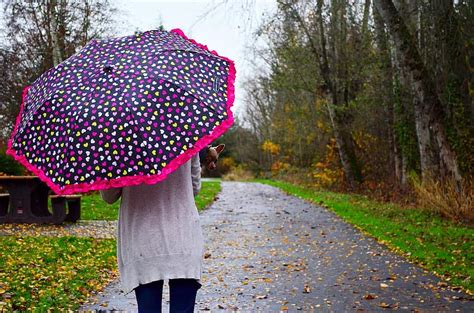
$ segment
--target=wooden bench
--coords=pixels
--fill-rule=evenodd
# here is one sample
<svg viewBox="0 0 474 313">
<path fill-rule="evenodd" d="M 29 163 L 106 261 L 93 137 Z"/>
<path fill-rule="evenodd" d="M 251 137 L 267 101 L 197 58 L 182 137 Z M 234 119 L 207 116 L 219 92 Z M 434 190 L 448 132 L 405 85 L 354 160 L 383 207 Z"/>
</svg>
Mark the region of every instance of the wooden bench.
<svg viewBox="0 0 474 313">
<path fill-rule="evenodd" d="M 36 176 L 0 176 L 0 187 L 5 189 L 7 193 L 0 191 L 0 223 L 47 223 L 60 224 L 66 220 L 74 222 L 80 218 L 80 195 L 69 195 L 65 196 L 55 195 L 50 195 L 51 189 Z M 48 206 L 50 196 L 52 205 L 52 212 L 50 212 Z"/>
<path fill-rule="evenodd" d="M 8 211 L 10 196 L 8 193 L 0 193 L 0 216 L 4 216 L 7 215 Z"/>
<path fill-rule="evenodd" d="M 81 195 L 50 195 L 53 211 L 53 216 L 56 211 L 62 211 L 58 208 L 64 208 L 67 202 L 67 215 L 63 209 L 65 215 L 66 214 L 63 220 L 66 221 L 74 222 L 80 219 Z"/>
</svg>

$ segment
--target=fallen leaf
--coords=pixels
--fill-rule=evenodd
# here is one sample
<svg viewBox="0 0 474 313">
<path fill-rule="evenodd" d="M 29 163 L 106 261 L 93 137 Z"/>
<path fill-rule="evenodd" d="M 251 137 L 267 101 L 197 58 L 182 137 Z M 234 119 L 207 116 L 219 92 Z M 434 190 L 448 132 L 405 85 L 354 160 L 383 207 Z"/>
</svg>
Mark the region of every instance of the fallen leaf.
<svg viewBox="0 0 474 313">
<path fill-rule="evenodd" d="M 364 299 L 367 300 L 372 300 L 376 298 L 377 297 L 376 295 L 368 294 L 364 296 Z"/>
<path fill-rule="evenodd" d="M 391 306 L 391 305 L 384 302 L 380 302 L 378 306 L 384 308 L 390 308 Z"/>
<path fill-rule="evenodd" d="M 311 289 L 309 285 L 307 284 L 305 284 L 303 291 L 303 293 L 310 293 L 311 291 Z"/>
</svg>

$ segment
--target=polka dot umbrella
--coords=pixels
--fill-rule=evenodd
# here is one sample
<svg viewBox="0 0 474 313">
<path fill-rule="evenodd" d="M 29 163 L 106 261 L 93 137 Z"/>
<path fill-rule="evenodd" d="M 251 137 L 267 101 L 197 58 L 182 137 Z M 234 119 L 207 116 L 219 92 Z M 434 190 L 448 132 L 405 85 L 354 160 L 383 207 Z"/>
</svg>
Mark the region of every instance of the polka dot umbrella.
<svg viewBox="0 0 474 313">
<path fill-rule="evenodd" d="M 226 131 L 233 123 L 233 113 L 235 69 L 233 61 L 186 37 L 180 29 L 168 30 L 154 30 L 131 36 L 101 40 L 93 40 L 77 53 L 43 74 L 30 86 L 24 89 L 23 100 L 14 130 L 8 143 L 7 152 L 42 180 L 57 194 L 68 194 L 108 188 L 135 185 L 142 183 L 151 184 L 161 180 Z"/>
</svg>

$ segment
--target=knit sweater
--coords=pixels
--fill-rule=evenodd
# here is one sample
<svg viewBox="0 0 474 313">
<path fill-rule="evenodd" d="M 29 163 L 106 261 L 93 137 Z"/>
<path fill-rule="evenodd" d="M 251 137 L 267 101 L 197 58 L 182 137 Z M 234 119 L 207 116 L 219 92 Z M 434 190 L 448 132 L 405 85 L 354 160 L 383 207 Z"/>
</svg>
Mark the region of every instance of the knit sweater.
<svg viewBox="0 0 474 313">
<path fill-rule="evenodd" d="M 166 179 L 155 184 L 143 184 L 118 188 L 112 188 L 100 191 L 103 200 L 111 204 L 121 197 L 118 223 L 117 244 L 117 260 L 122 288 L 126 294 L 130 292 L 139 285 L 158 280 L 181 278 L 196 278 L 200 284 L 202 269 L 204 243 L 198 211 L 193 197 L 199 193 L 201 186 L 201 170 L 199 158 L 199 154 L 195 154 L 192 158 L 166 177 Z"/>
</svg>

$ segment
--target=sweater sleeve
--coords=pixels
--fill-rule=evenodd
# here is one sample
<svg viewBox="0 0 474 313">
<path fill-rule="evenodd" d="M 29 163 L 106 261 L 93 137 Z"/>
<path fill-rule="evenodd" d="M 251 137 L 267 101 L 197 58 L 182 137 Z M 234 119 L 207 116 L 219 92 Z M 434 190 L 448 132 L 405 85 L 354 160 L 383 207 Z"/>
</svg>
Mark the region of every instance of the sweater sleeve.
<svg viewBox="0 0 474 313">
<path fill-rule="evenodd" d="M 195 197 L 200 191 L 201 189 L 201 166 L 199 158 L 199 154 L 195 154 L 192 158 L 191 165 L 191 175 L 192 177 L 193 193 Z"/>
<path fill-rule="evenodd" d="M 109 204 L 111 204 L 118 200 L 120 197 L 122 192 L 122 188 L 120 187 L 118 188 L 111 188 L 104 190 L 100 190 L 100 193 L 103 200 Z"/>
</svg>

